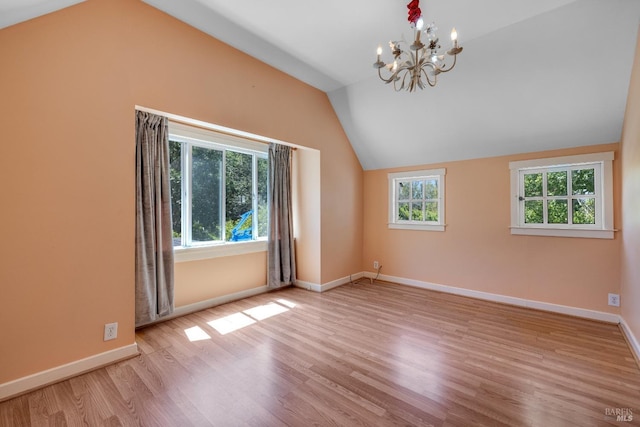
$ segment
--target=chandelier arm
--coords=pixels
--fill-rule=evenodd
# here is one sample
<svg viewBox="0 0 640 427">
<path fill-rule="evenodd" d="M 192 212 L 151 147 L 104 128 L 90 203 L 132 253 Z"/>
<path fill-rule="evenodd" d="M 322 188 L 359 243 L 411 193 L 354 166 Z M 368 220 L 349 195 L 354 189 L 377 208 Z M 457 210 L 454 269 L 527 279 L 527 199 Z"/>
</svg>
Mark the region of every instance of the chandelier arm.
<svg viewBox="0 0 640 427">
<path fill-rule="evenodd" d="M 378 69 L 378 74 L 380 79 L 386 83 L 390 83 L 395 80 L 394 79 L 396 74 L 394 73 L 387 79 L 383 77 L 381 73 L 381 69 L 385 67 L 381 67 L 379 68 Z"/>
<path fill-rule="evenodd" d="M 452 65 L 448 68 L 447 69 L 441 68 L 440 67 L 440 72 L 444 73 L 447 72 L 451 71 L 455 66 L 456 65 L 457 55 L 452 55 L 453 57 L 453 61 Z"/>
<path fill-rule="evenodd" d="M 427 82 L 430 87 L 435 87 L 435 86 L 437 83 L 437 75 L 434 75 L 434 77 L 433 81 L 430 79 L 428 74 L 424 68 L 421 69 L 421 74 L 424 74 L 425 78 Z M 431 64 L 429 64 L 431 67 L 435 69 L 435 67 Z"/>
<path fill-rule="evenodd" d="M 420 65 L 420 59 L 419 57 L 420 49 L 416 49 L 415 53 L 415 57 L 414 66 L 411 74 L 412 74 L 411 91 L 415 91 L 416 85 L 422 89 L 421 78 L 420 76 L 422 68 Z"/>
<path fill-rule="evenodd" d="M 408 73 L 408 69 L 404 69 L 403 71 L 402 78 L 398 80 L 401 82 L 399 89 L 395 89 L 397 90 L 403 90 L 405 87 L 406 80 Z"/>
<path fill-rule="evenodd" d="M 402 90 L 404 86 L 404 83 L 400 77 L 398 76 L 399 72 L 399 71 L 395 74 L 396 76 L 396 77 L 393 82 L 393 85 L 394 89 L 396 92 Z M 402 82 L 402 84 L 399 88 L 398 86 L 398 82 Z"/>
<path fill-rule="evenodd" d="M 403 86 L 406 86 L 406 90 L 412 93 L 415 89 L 415 82 L 414 78 L 415 72 L 414 67 L 410 67 L 412 68 L 407 69 L 403 77 Z"/>
</svg>

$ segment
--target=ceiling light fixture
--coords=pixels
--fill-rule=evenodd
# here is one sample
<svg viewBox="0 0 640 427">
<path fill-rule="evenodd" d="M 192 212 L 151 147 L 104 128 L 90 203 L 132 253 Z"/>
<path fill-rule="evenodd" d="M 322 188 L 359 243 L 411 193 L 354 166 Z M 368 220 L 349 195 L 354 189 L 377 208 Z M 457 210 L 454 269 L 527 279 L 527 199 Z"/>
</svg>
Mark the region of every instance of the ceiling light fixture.
<svg viewBox="0 0 640 427">
<path fill-rule="evenodd" d="M 415 31 L 415 40 L 410 46 L 410 51 L 402 50 L 399 40 L 389 42 L 394 59 L 392 63 L 387 64 L 381 60 L 382 49 L 379 45 L 377 52 L 377 61 L 372 65 L 378 70 L 378 74 L 381 80 L 388 84 L 392 82 L 395 91 L 406 90 L 413 92 L 418 88 L 423 89 L 428 85 L 432 87 L 436 85 L 438 75 L 453 69 L 456 63 L 457 55 L 464 49 L 458 46 L 457 33 L 454 27 L 451 32 L 453 47 L 445 53 L 453 57 L 453 61 L 449 67 L 445 62 L 445 55 L 439 52 L 441 46 L 438 44 L 439 40 L 436 34 L 437 28 L 434 22 L 426 26 L 419 7 L 419 0 L 413 0 L 407 5 L 408 11 L 408 20 Z M 383 77 L 382 71 L 385 67 L 391 74 L 388 78 Z M 421 40 L 421 35 L 424 31 L 427 42 L 426 46 Z"/>
</svg>

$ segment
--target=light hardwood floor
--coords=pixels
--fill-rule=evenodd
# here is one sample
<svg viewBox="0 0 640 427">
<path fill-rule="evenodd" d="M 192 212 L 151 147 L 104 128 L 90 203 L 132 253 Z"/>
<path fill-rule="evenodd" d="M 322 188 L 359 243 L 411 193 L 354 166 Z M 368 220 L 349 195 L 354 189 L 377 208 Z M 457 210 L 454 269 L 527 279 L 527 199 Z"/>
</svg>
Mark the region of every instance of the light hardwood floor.
<svg viewBox="0 0 640 427">
<path fill-rule="evenodd" d="M 171 320 L 139 331 L 136 338 L 142 355 L 0 403 L 1 426 L 133 426 L 307 426 L 316 425 L 365 426 L 407 425 L 418 426 L 561 426 L 640 425 L 640 372 L 618 326 L 380 282 L 371 285 L 366 280 L 319 294 L 295 288 L 261 295 Z M 616 422 L 615 408 L 634 418 L 631 422 Z M 189 341 L 186 331 L 201 334 L 200 340 Z"/>
</svg>

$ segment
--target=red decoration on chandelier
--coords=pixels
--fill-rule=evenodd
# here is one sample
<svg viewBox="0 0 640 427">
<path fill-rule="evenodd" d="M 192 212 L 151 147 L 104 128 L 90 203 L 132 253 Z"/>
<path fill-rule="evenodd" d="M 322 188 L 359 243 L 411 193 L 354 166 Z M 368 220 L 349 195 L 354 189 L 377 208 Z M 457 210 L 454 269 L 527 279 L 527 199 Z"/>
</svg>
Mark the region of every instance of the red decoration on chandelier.
<svg viewBox="0 0 640 427">
<path fill-rule="evenodd" d="M 415 25 L 418 20 L 421 16 L 421 10 L 419 7 L 419 0 L 413 0 L 407 5 L 408 11 L 408 20 L 410 23 Z"/>
</svg>

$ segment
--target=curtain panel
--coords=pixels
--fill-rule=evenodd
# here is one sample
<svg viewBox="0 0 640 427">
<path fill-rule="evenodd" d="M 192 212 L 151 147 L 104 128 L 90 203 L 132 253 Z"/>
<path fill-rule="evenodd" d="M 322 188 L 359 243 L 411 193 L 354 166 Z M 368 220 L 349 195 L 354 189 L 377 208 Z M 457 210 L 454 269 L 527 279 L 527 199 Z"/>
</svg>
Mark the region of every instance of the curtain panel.
<svg viewBox="0 0 640 427">
<path fill-rule="evenodd" d="M 174 268 L 171 215 L 169 171 L 168 118 L 145 112 L 136 110 L 136 212 L 135 279 L 135 322 L 137 327 L 154 321 L 173 312 L 174 304 Z"/>
<path fill-rule="evenodd" d="M 291 148 L 283 145 L 271 143 L 269 147 L 269 190 L 268 194 L 269 204 L 268 262 L 268 275 L 267 286 L 271 289 L 275 289 L 296 283 L 296 272 L 292 212 L 291 161 Z"/>
</svg>

